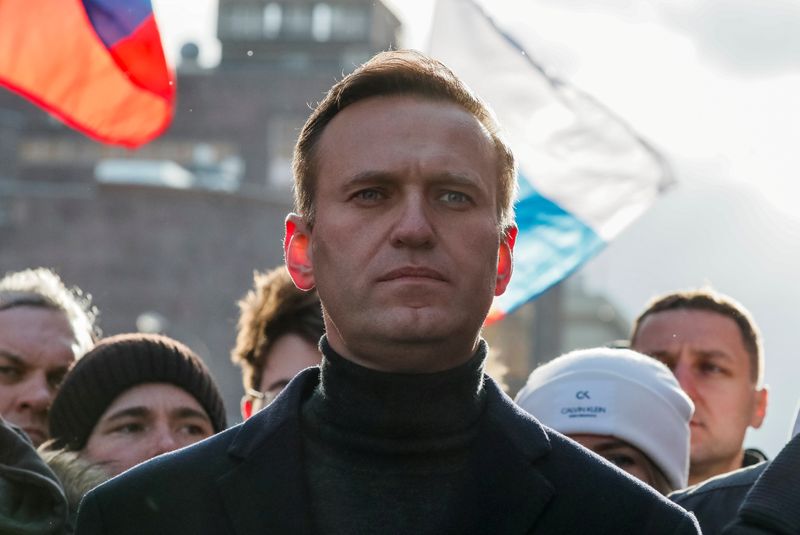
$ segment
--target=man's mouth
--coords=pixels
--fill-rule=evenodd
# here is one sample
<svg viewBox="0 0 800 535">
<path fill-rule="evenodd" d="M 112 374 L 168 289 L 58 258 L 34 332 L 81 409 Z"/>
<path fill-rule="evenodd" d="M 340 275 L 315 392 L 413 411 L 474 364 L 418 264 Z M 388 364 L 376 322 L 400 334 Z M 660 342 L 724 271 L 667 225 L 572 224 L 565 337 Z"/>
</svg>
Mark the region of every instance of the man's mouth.
<svg viewBox="0 0 800 535">
<path fill-rule="evenodd" d="M 428 279 L 442 281 L 447 281 L 443 274 L 436 270 L 431 268 L 418 266 L 406 266 L 391 271 L 383 275 L 379 278 L 379 282 L 391 281 L 401 279 Z"/>
</svg>

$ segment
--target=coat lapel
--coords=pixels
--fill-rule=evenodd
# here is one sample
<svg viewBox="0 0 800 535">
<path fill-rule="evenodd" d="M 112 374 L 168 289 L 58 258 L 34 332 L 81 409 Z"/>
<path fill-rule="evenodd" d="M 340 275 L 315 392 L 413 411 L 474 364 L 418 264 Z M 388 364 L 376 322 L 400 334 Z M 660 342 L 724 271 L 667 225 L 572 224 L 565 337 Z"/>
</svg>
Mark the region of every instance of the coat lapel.
<svg viewBox="0 0 800 535">
<path fill-rule="evenodd" d="M 314 531 L 303 463 L 299 413 L 302 400 L 318 383 L 318 369 L 310 369 L 300 374 L 270 406 L 245 422 L 227 452 L 239 464 L 217 480 L 224 506 L 238 535 L 254 533 L 313 535 Z M 454 510 L 459 517 L 460 533 L 528 533 L 543 512 L 553 495 L 553 487 L 535 466 L 535 462 L 550 453 L 550 445 L 545 431 L 537 421 L 516 406 L 496 385 L 491 379 L 487 378 L 487 412 L 470 456 L 466 482 L 460 504 Z"/>
<path fill-rule="evenodd" d="M 312 518 L 303 464 L 300 425 L 300 406 L 305 394 L 314 388 L 318 380 L 318 369 L 314 368 L 301 373 L 271 405 L 245 422 L 228 450 L 228 454 L 239 462 L 236 467 L 218 479 L 218 484 L 225 508 L 237 534 L 241 535 L 255 533 L 312 535 L 313 531 Z"/>
<path fill-rule="evenodd" d="M 537 421 L 517 407 L 497 386 L 491 379 L 487 379 L 487 413 L 472 452 L 469 471 L 471 481 L 465 487 L 465 504 L 459 509 L 466 513 L 465 533 L 490 533 L 521 534 L 529 532 L 553 496 L 553 486 L 534 464 L 550 452 L 550 444 L 544 429 Z"/>
</svg>

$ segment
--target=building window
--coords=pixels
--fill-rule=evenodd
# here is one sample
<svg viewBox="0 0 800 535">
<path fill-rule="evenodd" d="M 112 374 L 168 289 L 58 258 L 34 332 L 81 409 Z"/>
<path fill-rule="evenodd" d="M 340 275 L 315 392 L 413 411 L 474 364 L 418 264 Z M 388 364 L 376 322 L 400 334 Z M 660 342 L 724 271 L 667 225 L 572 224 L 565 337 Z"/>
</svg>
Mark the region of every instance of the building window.
<svg viewBox="0 0 800 535">
<path fill-rule="evenodd" d="M 369 13 L 366 7 L 360 6 L 335 6 L 332 8 L 331 21 L 331 30 L 332 38 L 339 41 L 353 41 L 366 39 L 369 34 Z"/>
<path fill-rule="evenodd" d="M 320 3 L 314 6 L 312 13 L 312 37 L 319 42 L 325 42 L 330 40 L 331 34 L 332 12 L 331 8 L 328 4 Z"/>
<path fill-rule="evenodd" d="M 311 13 L 310 6 L 291 4 L 285 6 L 285 11 L 283 19 L 283 35 L 289 39 L 297 39 L 304 40 L 308 39 L 311 33 Z"/>
<path fill-rule="evenodd" d="M 221 18 L 220 29 L 221 37 L 228 37 L 253 40 L 260 38 L 262 33 L 262 18 L 259 6 L 251 5 L 233 5 L 228 8 L 224 14 L 220 14 Z"/>
<path fill-rule="evenodd" d="M 303 115 L 280 115 L 271 118 L 267 125 L 267 146 L 269 158 L 267 182 L 268 186 L 279 190 L 290 191 L 292 186 L 292 160 L 294 148 L 296 141 L 305 119 Z"/>
<path fill-rule="evenodd" d="M 263 33 L 265 38 L 272 39 L 277 38 L 280 33 L 282 22 L 282 9 L 281 5 L 275 2 L 271 2 L 264 7 L 263 14 Z"/>
</svg>

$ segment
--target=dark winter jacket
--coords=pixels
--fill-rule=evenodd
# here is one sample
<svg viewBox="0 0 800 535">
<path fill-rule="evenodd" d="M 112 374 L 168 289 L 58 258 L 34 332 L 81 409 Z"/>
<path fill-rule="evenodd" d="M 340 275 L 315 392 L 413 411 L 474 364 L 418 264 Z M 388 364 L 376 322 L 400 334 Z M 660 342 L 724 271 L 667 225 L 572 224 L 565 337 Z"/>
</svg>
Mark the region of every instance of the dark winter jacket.
<svg viewBox="0 0 800 535">
<path fill-rule="evenodd" d="M 158 457 L 115 478 L 89 493 L 82 503 L 78 518 L 77 535 L 124 534 L 237 534 L 268 533 L 272 535 L 317 533 L 308 497 L 302 448 L 301 408 L 319 383 L 319 368 L 313 368 L 300 373 L 271 405 L 240 425 L 180 451 Z M 693 516 L 572 441 L 542 425 L 512 402 L 491 379 L 485 376 L 486 400 L 468 462 L 469 484 L 464 486 L 456 508 L 445 512 L 454 516 L 460 527 L 452 533 L 467 534 L 698 534 Z M 418 519 L 421 528 L 426 527 L 424 515 Z M 389 504 L 368 504 L 374 507 L 389 507 Z"/>
<path fill-rule="evenodd" d="M 722 533 L 724 527 L 732 521 L 747 494 L 768 463 L 762 463 L 717 476 L 701 483 L 680 491 L 670 494 L 669 498 L 687 510 L 693 512 L 697 518 L 704 535 L 718 535 Z"/>
<path fill-rule="evenodd" d="M 82 498 L 88 491 L 109 479 L 109 475 L 100 467 L 79 456 L 77 452 L 60 449 L 50 450 L 45 443 L 39 450 L 40 455 L 57 477 L 60 482 L 67 500 L 68 512 L 68 518 L 65 533 L 73 533 L 78 507 Z"/>
<path fill-rule="evenodd" d="M 733 523 L 723 531 L 723 535 L 758 535 L 762 534 L 789 535 L 796 535 L 800 533 L 800 435 L 796 435 L 764 469 L 743 502 Z"/>
<path fill-rule="evenodd" d="M 66 498 L 57 478 L 40 457 L 26 435 L 0 418 L 0 534 L 38 535 L 61 534 L 64 530 L 67 514 Z"/>
</svg>

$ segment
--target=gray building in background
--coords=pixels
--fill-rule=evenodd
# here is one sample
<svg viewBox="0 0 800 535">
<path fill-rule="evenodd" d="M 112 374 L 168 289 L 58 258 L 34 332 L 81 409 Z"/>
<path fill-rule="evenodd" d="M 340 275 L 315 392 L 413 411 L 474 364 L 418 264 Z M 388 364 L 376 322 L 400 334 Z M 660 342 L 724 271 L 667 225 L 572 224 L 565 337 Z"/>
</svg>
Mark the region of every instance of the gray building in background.
<svg viewBox="0 0 800 535">
<path fill-rule="evenodd" d="M 221 62 L 210 70 L 197 66 L 198 48 L 187 43 L 178 70 L 178 93 L 174 123 L 162 137 L 135 151 L 103 145 L 74 132 L 15 94 L 0 89 L 0 273 L 35 266 L 55 268 L 68 284 L 77 284 L 92 294 L 101 312 L 101 325 L 106 334 L 143 330 L 163 332 L 188 344 L 206 360 L 223 389 L 230 422 L 239 420 L 238 402 L 242 392 L 239 371 L 230 363 L 229 353 L 234 343 L 238 299 L 251 287 L 253 270 L 264 270 L 282 262 L 283 219 L 291 207 L 291 155 L 297 134 L 312 106 L 337 79 L 380 50 L 398 46 L 399 21 L 382 3 L 371 0 L 304 1 L 219 0 L 218 34 L 222 47 Z M 577 346 L 594 345 L 625 336 L 627 328 L 607 302 L 598 296 L 587 296 L 572 279 L 485 332 L 508 369 L 507 383 L 513 395 L 535 365 Z"/>
<path fill-rule="evenodd" d="M 224 391 L 230 421 L 239 420 L 238 402 L 242 392 L 240 376 L 228 359 L 235 340 L 236 302 L 252 284 L 252 273 L 282 263 L 283 218 L 291 208 L 291 157 L 295 138 L 309 111 L 336 79 L 379 51 L 398 46 L 399 21 L 382 3 L 371 0 L 306 1 L 220 0 L 217 32 L 222 45 L 221 63 L 211 70 L 198 67 L 195 45 L 185 45 L 178 71 L 177 105 L 173 124 L 163 136 L 135 151 L 99 144 L 68 128 L 17 95 L 0 88 L 0 273 L 35 266 L 54 267 L 69 284 L 76 284 L 93 294 L 101 313 L 100 323 L 106 334 L 154 329 L 184 341 L 206 360 Z"/>
</svg>

